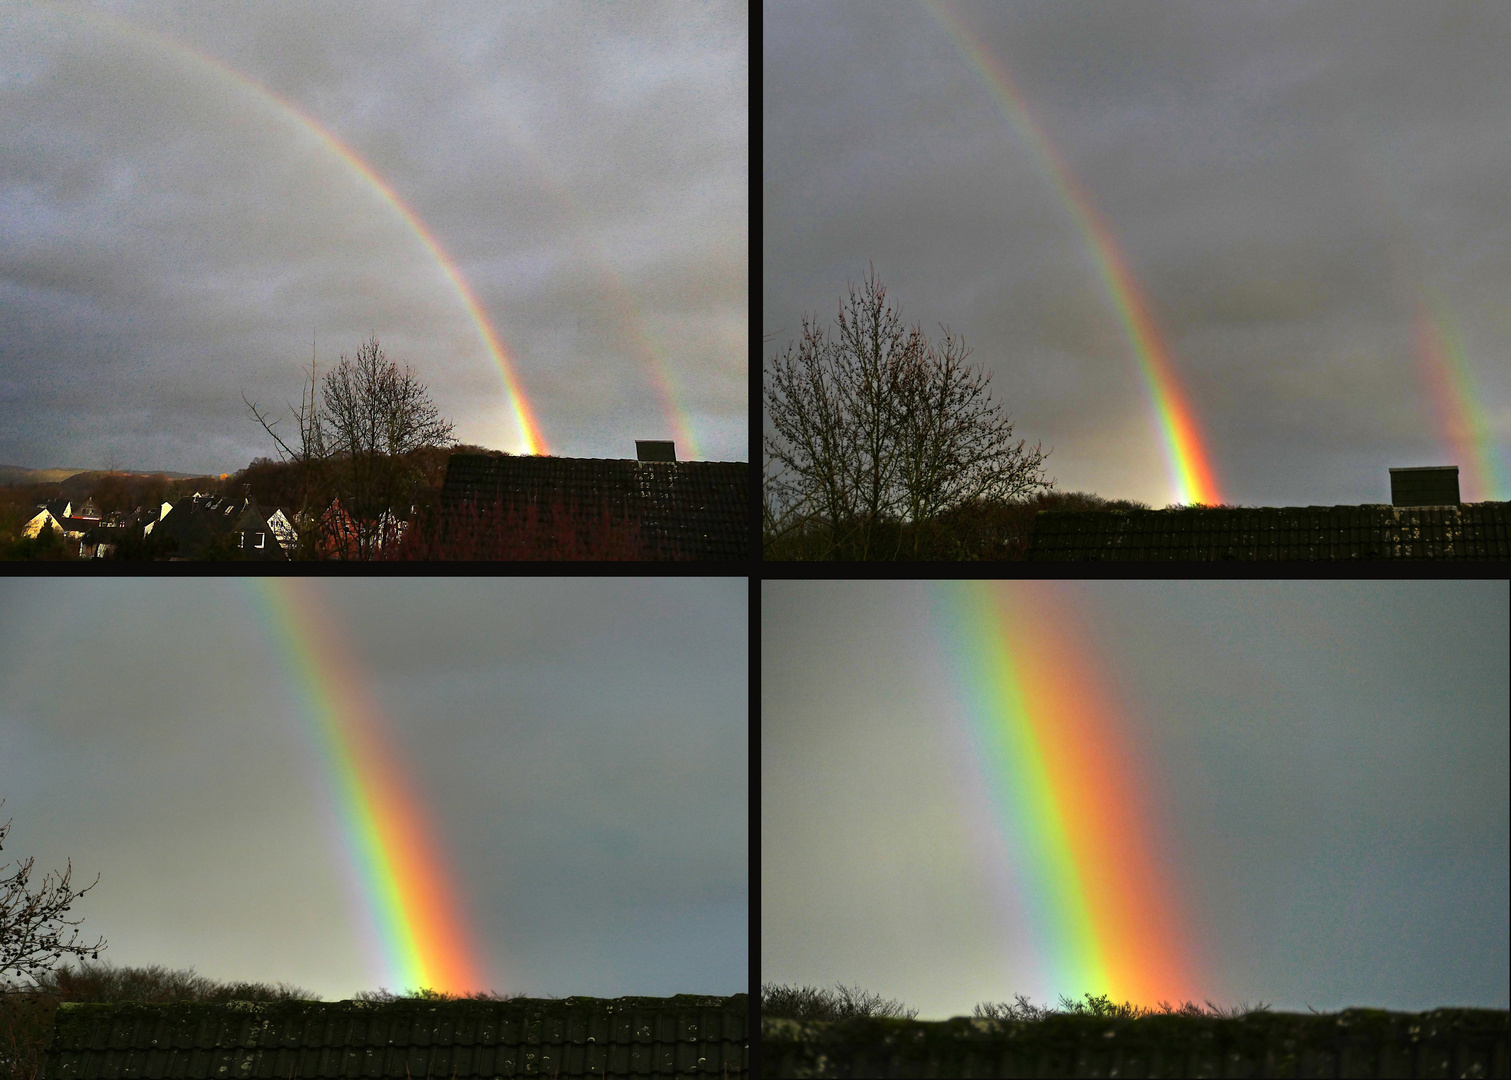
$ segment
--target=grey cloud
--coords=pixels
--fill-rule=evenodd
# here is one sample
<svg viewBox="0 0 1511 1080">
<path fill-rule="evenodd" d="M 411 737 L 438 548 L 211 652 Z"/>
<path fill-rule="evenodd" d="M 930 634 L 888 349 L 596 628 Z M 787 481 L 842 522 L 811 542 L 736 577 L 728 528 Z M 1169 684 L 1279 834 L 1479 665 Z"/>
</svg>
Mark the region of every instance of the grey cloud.
<svg viewBox="0 0 1511 1080">
<path fill-rule="evenodd" d="M 265 86 L 333 131 L 410 205 L 462 269 L 503 340 L 554 453 L 626 457 L 635 439 L 671 434 L 656 387 L 662 364 L 681 391 L 704 457 L 744 458 L 746 282 L 747 75 L 744 7 L 716 2 L 683 9 L 652 2 L 606 8 L 472 4 L 417 9 L 399 4 L 160 5 L 125 2 L 21 9 L 0 55 L 0 387 L 0 462 L 225 471 L 272 451 L 240 403 L 241 393 L 269 405 L 295 396 L 314 332 L 325 364 L 376 332 L 390 356 L 413 363 L 464 440 L 516 449 L 504 384 L 451 284 L 405 221 L 347 164 L 255 90 L 115 21 L 183 43 Z"/>
<path fill-rule="evenodd" d="M 1417 303 L 1432 289 L 1445 298 L 1500 453 L 1511 434 L 1504 297 L 1508 281 L 1508 144 L 1502 135 L 1511 21 L 1498 5 L 1064 4 L 953 4 L 971 34 L 1005 65 L 1050 140 L 1111 230 L 1162 331 L 1209 440 L 1228 501 L 1275 505 L 1386 500 L 1388 466 L 1433 463 L 1454 451 L 1428 405 L 1412 324 Z M 925 4 L 766 4 L 764 186 L 766 201 L 763 332 L 794 338 L 803 311 L 831 322 L 837 302 L 872 262 L 909 321 L 965 333 L 1028 437 L 1058 447 L 1048 469 L 1066 487 L 1163 504 L 1171 494 L 1149 401 L 1091 248 L 1031 147 Z"/>
</svg>

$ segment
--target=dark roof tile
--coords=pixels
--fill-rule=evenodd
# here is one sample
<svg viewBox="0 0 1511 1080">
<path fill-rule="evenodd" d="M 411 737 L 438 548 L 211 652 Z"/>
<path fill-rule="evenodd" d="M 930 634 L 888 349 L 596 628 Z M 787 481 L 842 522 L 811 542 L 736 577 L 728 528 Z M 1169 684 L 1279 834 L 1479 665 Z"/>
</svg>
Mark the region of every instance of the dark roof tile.
<svg viewBox="0 0 1511 1080">
<path fill-rule="evenodd" d="M 1301 560 L 1427 558 L 1511 558 L 1511 502 L 1422 507 L 1399 507 L 1382 505 L 1268 508 L 1181 508 L 1161 510 L 1042 511 L 1037 515 L 1027 557 L 1031 560 L 1085 561 L 1090 560 L 1146 561 Z"/>
<path fill-rule="evenodd" d="M 472 499 L 484 507 L 498 499 L 517 505 L 534 502 L 545 506 L 557 500 L 569 510 L 595 514 L 605 510 L 637 519 L 648 538 L 683 559 L 746 559 L 749 551 L 749 465 L 744 462 L 644 462 L 631 460 L 468 454 L 451 455 L 442 491 L 442 506 L 451 510 Z"/>
<path fill-rule="evenodd" d="M 746 995 L 727 998 L 698 997 L 370 1003 L 284 1002 L 280 1003 L 64 1005 L 59 1009 L 43 1075 L 59 1080 L 341 1080 L 358 1077 L 416 1080 L 426 1077 L 465 1080 L 532 1074 L 579 1078 L 619 1075 L 651 1078 L 737 1076 L 748 1074 Z"/>
</svg>

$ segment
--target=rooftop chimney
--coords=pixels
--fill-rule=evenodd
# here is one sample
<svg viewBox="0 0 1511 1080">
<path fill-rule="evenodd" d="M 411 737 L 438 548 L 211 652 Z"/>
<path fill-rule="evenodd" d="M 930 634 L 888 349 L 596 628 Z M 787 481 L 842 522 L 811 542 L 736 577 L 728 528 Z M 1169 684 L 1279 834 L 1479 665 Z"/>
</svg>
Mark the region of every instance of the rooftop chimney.
<svg viewBox="0 0 1511 1080">
<path fill-rule="evenodd" d="M 1392 505 L 1400 506 L 1459 505 L 1458 470 L 1456 466 L 1390 468 Z"/>
<path fill-rule="evenodd" d="M 670 441 L 650 441 L 636 440 L 637 456 L 637 461 L 676 462 L 674 442 Z"/>
</svg>

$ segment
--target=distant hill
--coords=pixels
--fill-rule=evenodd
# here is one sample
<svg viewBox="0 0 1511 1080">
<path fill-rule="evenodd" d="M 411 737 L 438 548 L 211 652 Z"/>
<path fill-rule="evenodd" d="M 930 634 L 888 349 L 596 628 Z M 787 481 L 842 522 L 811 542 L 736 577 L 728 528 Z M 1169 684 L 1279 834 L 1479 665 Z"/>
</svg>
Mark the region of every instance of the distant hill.
<svg viewBox="0 0 1511 1080">
<path fill-rule="evenodd" d="M 40 483 L 58 483 L 76 476 L 84 476 L 101 477 L 109 474 L 112 470 L 89 470 L 62 468 L 37 469 L 0 465 L 0 485 L 20 485 Z M 183 479 L 206 475 L 201 474 L 174 472 L 164 472 L 159 474 L 171 479 Z M 122 475 L 141 476 L 160 475 L 154 471 L 132 471 Z"/>
</svg>

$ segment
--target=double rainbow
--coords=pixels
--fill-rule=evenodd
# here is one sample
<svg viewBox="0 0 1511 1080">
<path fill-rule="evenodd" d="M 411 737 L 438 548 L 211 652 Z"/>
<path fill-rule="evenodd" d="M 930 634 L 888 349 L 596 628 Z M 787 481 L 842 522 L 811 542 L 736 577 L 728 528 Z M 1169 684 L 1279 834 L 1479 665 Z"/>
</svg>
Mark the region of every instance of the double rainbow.
<svg viewBox="0 0 1511 1080">
<path fill-rule="evenodd" d="M 1033 116 L 1005 66 L 942 0 L 926 0 L 926 5 L 1001 106 L 1016 130 L 1021 134 L 1085 240 L 1126 336 L 1133 348 L 1154 414 L 1176 498 L 1181 503 L 1217 504 L 1222 501 L 1200 429 L 1179 380 L 1168 349 L 1111 230 L 1096 211 L 1090 197 Z"/>
<path fill-rule="evenodd" d="M 314 738 L 340 820 L 341 830 L 381 947 L 387 979 L 400 988 L 463 993 L 488 989 L 478 961 L 478 950 L 435 829 L 393 749 L 387 745 L 378 722 L 381 712 L 368 694 L 362 673 L 343 646 L 343 634 L 327 617 L 312 584 L 277 578 L 248 580 L 245 586 Z"/>
<path fill-rule="evenodd" d="M 1005 868 L 1033 924 L 1030 937 L 1038 946 L 1041 977 L 1071 999 L 1097 993 L 1143 1005 L 1201 999 L 1194 976 L 1193 941 L 1181 898 L 1187 893 L 1178 864 L 1161 838 L 1160 818 L 1145 789 L 1153 782 L 1117 706 L 1067 614 L 1069 598 L 1063 584 L 949 582 L 934 589 L 936 625 L 970 729 L 970 743 L 989 797 L 989 814 L 1011 865 Z"/>
</svg>

